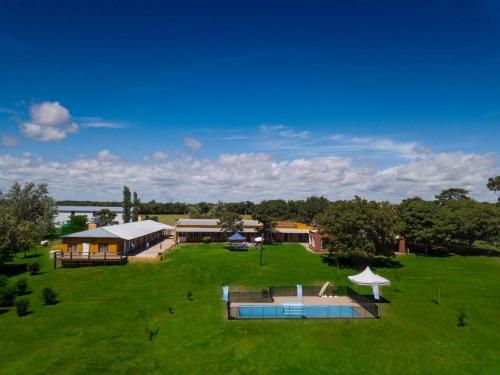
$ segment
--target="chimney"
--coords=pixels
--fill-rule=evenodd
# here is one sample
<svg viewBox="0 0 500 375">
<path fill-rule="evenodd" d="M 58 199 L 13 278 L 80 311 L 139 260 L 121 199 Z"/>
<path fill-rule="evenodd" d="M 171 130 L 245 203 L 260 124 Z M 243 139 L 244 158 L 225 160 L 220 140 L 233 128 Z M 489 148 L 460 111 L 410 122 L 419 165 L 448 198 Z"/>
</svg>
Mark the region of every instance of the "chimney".
<svg viewBox="0 0 500 375">
<path fill-rule="evenodd" d="M 97 225 L 94 223 L 88 223 L 88 230 L 91 230 L 96 229 Z"/>
</svg>

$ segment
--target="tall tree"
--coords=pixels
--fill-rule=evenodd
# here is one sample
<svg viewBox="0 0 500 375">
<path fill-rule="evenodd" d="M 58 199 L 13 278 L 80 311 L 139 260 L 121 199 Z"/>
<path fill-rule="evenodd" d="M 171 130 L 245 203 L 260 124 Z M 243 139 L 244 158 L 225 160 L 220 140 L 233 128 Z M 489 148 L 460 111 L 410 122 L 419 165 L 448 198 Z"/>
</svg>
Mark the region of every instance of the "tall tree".
<svg viewBox="0 0 500 375">
<path fill-rule="evenodd" d="M 43 184 L 36 185 L 29 182 L 22 186 L 16 182 L 12 186 L 6 194 L 0 194 L 0 225 L 3 233 L 0 237 L 2 254 L 1 258 L 8 259 L 14 252 L 23 250 L 27 251 L 32 243 L 39 240 L 53 228 L 53 221 L 55 214 L 55 201 L 49 196 L 47 185 Z"/>
<path fill-rule="evenodd" d="M 133 195 L 133 200 L 132 217 L 132 221 L 136 222 L 137 220 L 138 222 L 140 211 L 140 207 L 141 203 L 139 198 L 137 192 L 134 192 Z"/>
<path fill-rule="evenodd" d="M 16 235 L 15 231 L 16 227 L 16 222 L 14 217 L 10 214 L 5 202 L 0 192 L 0 264 L 11 260 L 14 255 L 15 251 Z"/>
<path fill-rule="evenodd" d="M 452 200 L 462 200 L 471 199 L 467 196 L 469 192 L 469 191 L 465 189 L 459 188 L 450 188 L 448 189 L 442 190 L 439 194 L 435 196 L 436 200 L 441 203 L 446 202 Z"/>
<path fill-rule="evenodd" d="M 490 190 L 495 192 L 495 193 L 500 193 L 500 176 L 495 176 L 497 177 L 492 177 L 488 179 L 487 188 Z M 498 199 L 499 203 L 500 201 L 500 194 L 499 194 Z"/>
<path fill-rule="evenodd" d="M 418 197 L 403 200 L 398 207 L 398 211 L 401 222 L 401 233 L 409 245 L 410 244 L 424 246 L 426 250 L 433 245 L 443 242 L 447 236 L 448 231 L 445 227 L 440 212 L 440 207 L 436 202 L 426 201 Z"/>
<path fill-rule="evenodd" d="M 117 215 L 116 213 L 108 209 L 101 209 L 97 214 L 98 219 L 99 223 L 99 226 L 104 226 L 116 224 L 118 223 L 115 219 Z"/>
<path fill-rule="evenodd" d="M 61 228 L 61 233 L 64 235 L 82 231 L 86 230 L 88 227 L 87 216 L 83 215 L 75 215 L 71 216 L 67 223 L 64 224 Z"/>
<path fill-rule="evenodd" d="M 262 225 L 262 226 L 259 233 L 262 237 L 265 243 L 267 243 L 271 242 L 272 238 L 272 234 L 274 230 L 276 223 L 276 219 L 266 213 L 257 210 L 253 216 L 253 218 L 259 221 Z"/>
<path fill-rule="evenodd" d="M 450 237 L 452 241 L 465 243 L 471 247 L 476 240 L 481 240 L 489 242 L 493 242 L 498 239 L 500 228 L 500 217 L 498 208 L 491 204 L 478 202 L 471 200 L 463 200 L 459 201 L 448 201 L 442 208 L 443 212 L 446 216 L 446 222 L 451 224 Z"/>
<path fill-rule="evenodd" d="M 130 188 L 129 190 L 128 186 L 124 186 L 123 191 L 123 200 L 122 204 L 123 210 L 124 211 L 122 217 L 124 222 L 126 223 L 130 222 L 131 218 L 131 207 L 132 209 L 131 195 Z"/>
<path fill-rule="evenodd" d="M 243 229 L 243 222 L 241 216 L 237 213 L 226 211 L 219 218 L 218 224 L 221 228 L 222 232 L 228 233 L 232 233 L 239 232 Z"/>
<path fill-rule="evenodd" d="M 324 231 L 330 234 L 330 238 L 328 242 L 328 247 L 331 252 L 349 253 L 359 252 L 367 254 L 392 254 L 394 250 L 395 239 L 400 230 L 396 211 L 394 207 L 388 203 L 369 202 L 357 196 L 354 200 L 348 201 L 339 201 L 331 203 L 325 211 L 318 216 L 318 224 L 322 227 Z"/>
</svg>

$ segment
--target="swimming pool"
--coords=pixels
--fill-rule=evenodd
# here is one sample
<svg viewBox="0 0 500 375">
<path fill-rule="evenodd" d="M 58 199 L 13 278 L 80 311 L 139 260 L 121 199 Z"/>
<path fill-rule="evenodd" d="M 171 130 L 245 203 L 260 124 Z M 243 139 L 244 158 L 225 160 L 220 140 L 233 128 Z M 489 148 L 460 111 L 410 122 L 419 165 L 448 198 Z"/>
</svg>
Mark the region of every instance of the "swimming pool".
<svg viewBox="0 0 500 375">
<path fill-rule="evenodd" d="M 283 305 L 273 305 L 269 306 L 255 305 L 243 305 L 239 306 L 239 317 L 244 318 L 300 318 L 304 317 L 317 318 L 330 318 L 334 317 L 343 318 L 353 318 L 360 317 L 360 315 L 352 306 L 340 305 L 313 305 L 291 304 L 285 304 Z"/>
</svg>

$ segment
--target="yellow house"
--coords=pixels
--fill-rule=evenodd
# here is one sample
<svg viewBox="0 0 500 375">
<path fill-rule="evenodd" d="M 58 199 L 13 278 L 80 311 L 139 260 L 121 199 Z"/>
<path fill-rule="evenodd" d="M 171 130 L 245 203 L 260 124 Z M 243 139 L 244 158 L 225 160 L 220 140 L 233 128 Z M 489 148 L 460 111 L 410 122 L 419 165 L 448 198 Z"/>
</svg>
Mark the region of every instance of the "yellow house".
<svg viewBox="0 0 500 375">
<path fill-rule="evenodd" d="M 211 241 L 216 242 L 224 242 L 231 233 L 227 233 L 223 232 L 218 219 L 186 219 L 182 218 L 176 222 L 175 231 L 175 239 L 176 243 L 195 242 L 202 242 L 204 237 L 210 237 Z M 246 237 L 248 242 L 252 242 L 254 238 L 258 236 L 259 230 L 262 226 L 262 224 L 256 220 L 243 220 L 243 229 L 240 233 Z"/>
<path fill-rule="evenodd" d="M 63 247 L 63 252 L 80 253 L 84 255 L 95 253 L 108 253 L 125 255 L 139 251 L 162 240 L 172 232 L 174 227 L 149 220 L 144 221 L 106 226 L 70 234 L 62 237 Z"/>
<path fill-rule="evenodd" d="M 273 235 L 273 240 L 280 242 L 296 242 L 309 243 L 309 231 L 314 228 L 309 225 L 302 223 L 294 221 L 279 221 L 275 223 Z"/>
<path fill-rule="evenodd" d="M 193 242 L 202 242 L 204 237 L 208 237 L 214 242 L 225 242 L 231 233 L 222 232 L 218 219 L 179 219 L 176 224 L 175 231 L 175 239 L 176 243 Z M 312 228 L 312 226 L 293 221 L 280 221 L 275 223 L 275 227 L 273 233 L 273 239 L 278 242 L 302 242 L 307 243 L 309 240 L 309 232 Z M 262 228 L 262 223 L 256 220 L 243 220 L 243 229 L 240 233 L 245 236 L 248 242 L 253 242 L 255 238 L 259 236 Z"/>
</svg>

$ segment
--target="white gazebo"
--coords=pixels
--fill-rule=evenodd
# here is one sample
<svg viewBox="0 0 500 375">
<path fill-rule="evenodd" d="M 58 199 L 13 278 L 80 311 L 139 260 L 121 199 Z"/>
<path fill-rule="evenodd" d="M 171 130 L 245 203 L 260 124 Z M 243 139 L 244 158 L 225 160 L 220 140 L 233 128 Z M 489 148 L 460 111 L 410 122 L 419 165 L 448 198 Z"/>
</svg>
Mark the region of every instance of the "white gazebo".
<svg viewBox="0 0 500 375">
<path fill-rule="evenodd" d="M 350 276 L 348 276 L 348 279 L 355 284 L 360 285 L 372 286 L 373 294 L 375 299 L 378 300 L 380 299 L 379 290 L 379 285 L 390 285 L 390 281 L 378 275 L 374 274 L 368 266 L 367 266 L 365 270 L 359 274 Z"/>
</svg>

